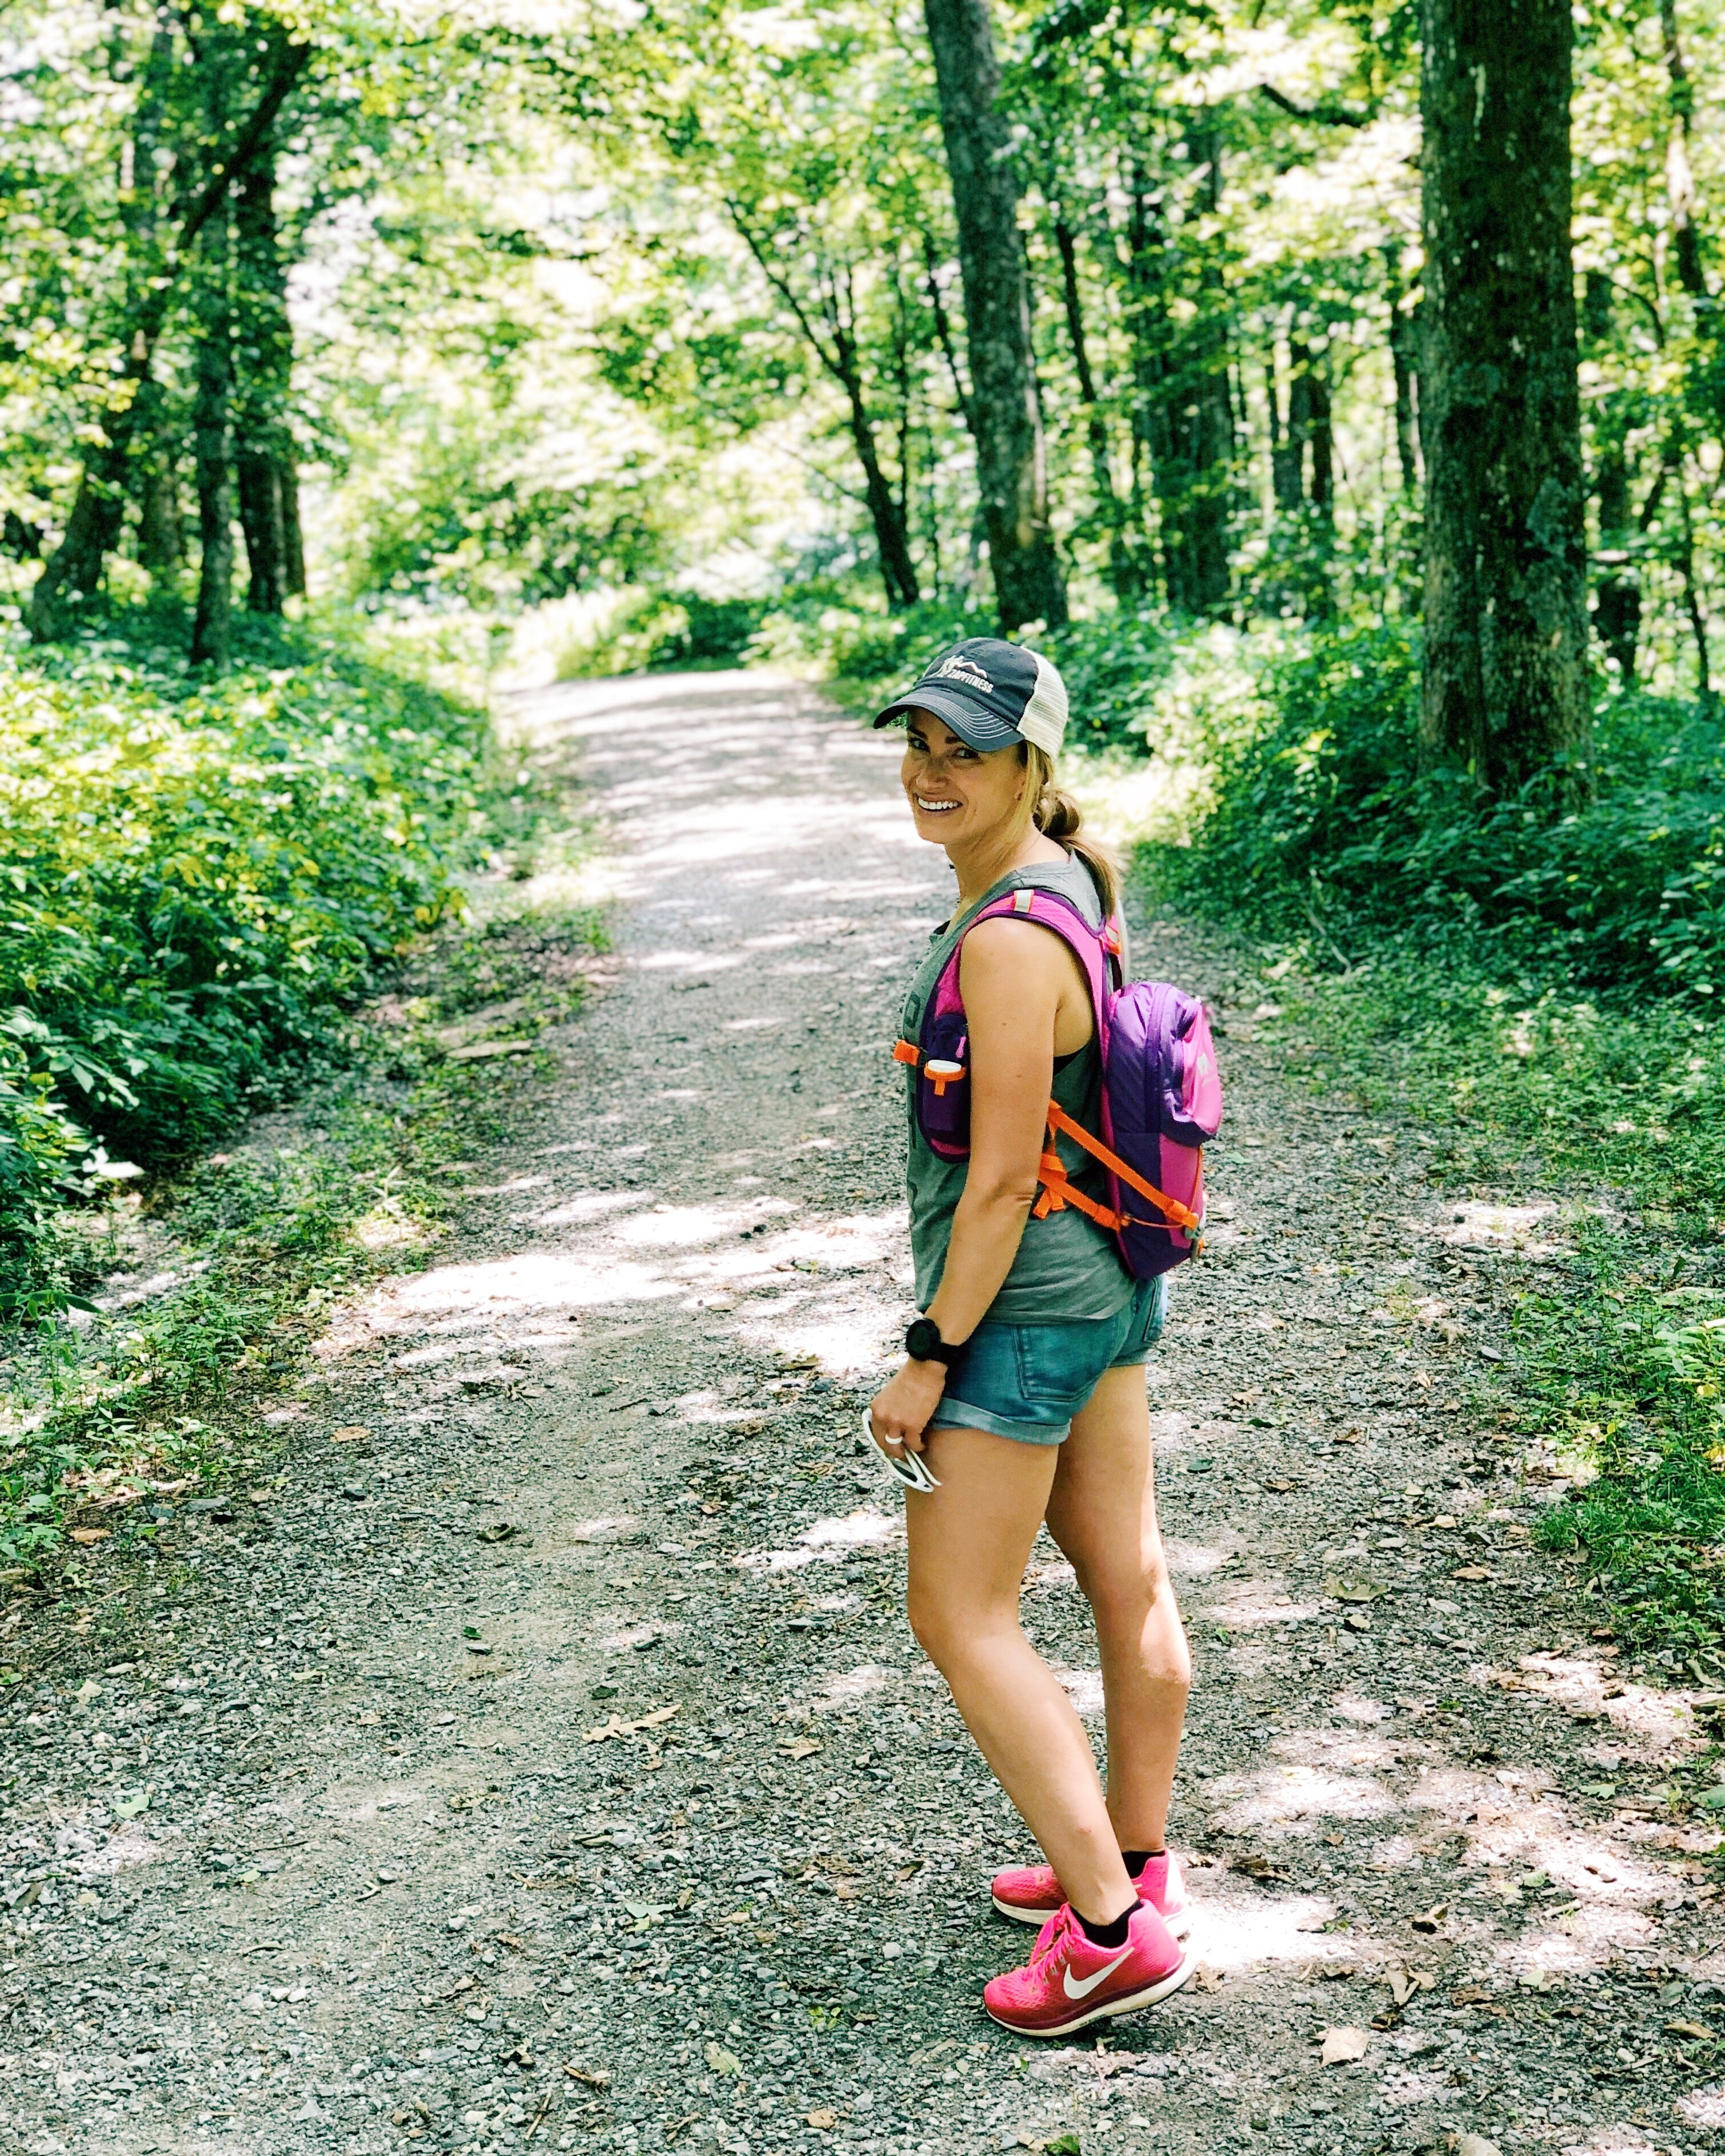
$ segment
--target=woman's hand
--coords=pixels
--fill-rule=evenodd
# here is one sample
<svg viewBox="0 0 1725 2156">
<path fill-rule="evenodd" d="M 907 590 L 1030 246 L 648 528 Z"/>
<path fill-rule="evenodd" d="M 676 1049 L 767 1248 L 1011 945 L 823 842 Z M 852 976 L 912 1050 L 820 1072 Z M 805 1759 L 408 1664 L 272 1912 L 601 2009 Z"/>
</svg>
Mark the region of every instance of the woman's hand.
<svg viewBox="0 0 1725 2156">
<path fill-rule="evenodd" d="M 926 1424 L 941 1399 L 947 1373 L 941 1363 L 909 1359 L 873 1399 L 870 1407 L 870 1428 L 877 1445 L 890 1455 L 906 1448 L 920 1452 L 924 1449 Z"/>
</svg>

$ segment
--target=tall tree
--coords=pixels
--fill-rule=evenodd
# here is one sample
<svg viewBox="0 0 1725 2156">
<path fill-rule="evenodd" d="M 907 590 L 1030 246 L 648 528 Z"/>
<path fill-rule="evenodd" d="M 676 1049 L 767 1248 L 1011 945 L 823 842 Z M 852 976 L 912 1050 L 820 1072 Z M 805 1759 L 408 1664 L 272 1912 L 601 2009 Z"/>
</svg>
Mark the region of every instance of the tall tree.
<svg viewBox="0 0 1725 2156">
<path fill-rule="evenodd" d="M 100 590 L 106 560 L 120 537 L 134 455 L 151 437 L 160 406 L 156 352 L 189 266 L 202 257 L 202 237 L 213 218 L 227 218 L 230 192 L 272 128 L 311 56 L 310 44 L 292 42 L 288 27 L 270 17 L 247 65 L 251 102 L 238 110 L 211 141 L 208 162 L 197 161 L 193 182 L 179 192 L 168 213 L 150 223 L 147 249 L 131 262 L 114 337 L 118 376 L 100 414 L 100 437 L 86 457 L 63 536 L 32 588 L 28 626 L 37 640 L 52 640 L 65 634 L 78 604 Z"/>
<path fill-rule="evenodd" d="M 925 0 L 925 16 L 934 61 L 942 132 L 953 198 L 964 297 L 978 485 L 1002 629 L 1009 635 L 1029 620 L 1058 625 L 1068 619 L 1065 586 L 1050 530 L 1045 456 L 1031 336 L 1029 285 L 1017 216 L 1018 198 L 1009 128 L 999 103 L 1000 73 L 985 0 Z"/>
<path fill-rule="evenodd" d="M 297 516 L 297 495 L 283 484 L 294 453 L 287 418 L 293 339 L 286 305 L 286 280 L 279 244 L 275 209 L 275 158 L 274 140 L 268 140 L 240 179 L 234 203 L 236 388 L 234 416 L 234 454 L 237 501 L 249 571 L 247 605 L 249 612 L 279 616 L 295 583 L 287 527 L 289 512 Z"/>
<path fill-rule="evenodd" d="M 1421 430 L 1427 476 L 1422 748 L 1429 762 L 1461 763 L 1492 792 L 1511 791 L 1552 757 L 1580 746 L 1587 731 L 1585 487 L 1580 439 L 1571 238 L 1570 97 L 1573 30 L 1569 0 L 1422 0 L 1423 214 L 1426 260 Z"/>
</svg>

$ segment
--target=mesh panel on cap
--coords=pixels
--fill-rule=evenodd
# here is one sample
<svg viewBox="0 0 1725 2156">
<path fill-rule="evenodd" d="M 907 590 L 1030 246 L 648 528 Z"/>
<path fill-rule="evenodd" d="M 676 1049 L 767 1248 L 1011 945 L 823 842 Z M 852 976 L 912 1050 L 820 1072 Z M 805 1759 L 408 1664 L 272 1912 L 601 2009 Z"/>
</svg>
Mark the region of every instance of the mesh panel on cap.
<svg viewBox="0 0 1725 2156">
<path fill-rule="evenodd" d="M 1039 654 L 1031 653 L 1035 670 L 1035 686 L 1018 726 L 1021 736 L 1052 756 L 1059 753 L 1068 717 L 1068 696 L 1062 678 L 1055 667 Z"/>
</svg>

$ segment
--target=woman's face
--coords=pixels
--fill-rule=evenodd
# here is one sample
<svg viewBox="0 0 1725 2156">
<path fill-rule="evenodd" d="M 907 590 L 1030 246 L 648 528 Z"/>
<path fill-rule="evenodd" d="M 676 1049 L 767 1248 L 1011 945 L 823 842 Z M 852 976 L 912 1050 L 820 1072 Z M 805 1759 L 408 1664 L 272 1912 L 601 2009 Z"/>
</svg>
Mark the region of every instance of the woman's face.
<svg viewBox="0 0 1725 2156">
<path fill-rule="evenodd" d="M 1001 829 L 1012 821 L 1023 795 L 1028 773 L 1015 747 L 982 753 L 968 747 L 945 723 L 930 713 L 913 709 L 908 716 L 901 780 L 921 839 L 950 847 Z"/>
</svg>

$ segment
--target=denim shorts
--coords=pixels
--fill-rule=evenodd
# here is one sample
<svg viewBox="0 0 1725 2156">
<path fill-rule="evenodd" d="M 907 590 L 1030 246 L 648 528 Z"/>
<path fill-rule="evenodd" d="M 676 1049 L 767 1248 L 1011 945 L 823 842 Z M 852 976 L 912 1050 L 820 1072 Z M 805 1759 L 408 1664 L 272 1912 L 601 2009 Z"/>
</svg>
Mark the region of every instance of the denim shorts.
<svg viewBox="0 0 1725 2156">
<path fill-rule="evenodd" d="M 942 1400 L 928 1427 L 973 1428 L 1024 1443 L 1057 1445 L 1069 1435 L 1072 1418 L 1083 1408 L 1107 1369 L 1142 1364 L 1163 1332 L 1166 1309 L 1166 1277 L 1137 1283 L 1132 1298 L 1116 1316 L 1104 1320 L 1052 1324 L 983 1323 L 977 1327 L 950 1370 Z"/>
</svg>

